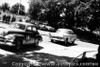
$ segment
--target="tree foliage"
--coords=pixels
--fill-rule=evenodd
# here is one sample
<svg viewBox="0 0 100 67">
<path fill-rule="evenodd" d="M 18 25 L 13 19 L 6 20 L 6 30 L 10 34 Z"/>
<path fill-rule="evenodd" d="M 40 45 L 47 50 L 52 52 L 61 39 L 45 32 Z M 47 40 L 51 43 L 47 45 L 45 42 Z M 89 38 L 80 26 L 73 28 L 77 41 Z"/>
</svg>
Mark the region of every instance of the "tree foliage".
<svg viewBox="0 0 100 67">
<path fill-rule="evenodd" d="M 25 6 L 19 3 L 16 3 L 16 4 L 12 6 L 11 11 L 12 13 L 21 15 L 25 15 Z"/>
<path fill-rule="evenodd" d="M 29 7 L 30 5 L 29 12 L 30 18 L 33 19 L 38 20 L 38 18 L 40 14 L 42 7 L 43 9 L 43 4 L 41 0 L 30 0 L 30 4 Z"/>
<path fill-rule="evenodd" d="M 9 16 L 4 15 L 3 18 L 3 22 L 5 23 L 9 23 L 10 22 L 10 18 L 12 18 L 8 15 Z"/>
<path fill-rule="evenodd" d="M 3 3 L 1 6 L 1 10 L 3 10 L 3 12 L 11 10 L 10 9 L 10 7 L 8 3 Z"/>
<path fill-rule="evenodd" d="M 90 29 L 90 32 L 92 32 L 97 28 L 99 28 L 100 24 L 100 1 L 98 0 L 30 0 L 30 7 L 29 11 L 31 19 L 33 19 L 43 21 L 48 21 L 49 24 L 56 27 L 67 27 L 74 28 L 81 27 L 85 29 L 86 28 Z"/>
<path fill-rule="evenodd" d="M 88 27 L 90 29 L 90 32 L 93 32 L 93 30 L 94 30 L 99 27 L 100 24 L 100 21 L 99 20 L 100 20 L 100 1 L 99 0 L 90 0 L 91 1 L 85 2 L 85 3 L 81 2 L 81 5 L 79 6 L 80 7 L 80 9 L 79 8 L 77 12 L 79 13 L 77 14 L 78 16 L 77 17 L 79 17 L 81 19 L 81 26 L 83 26 L 83 27 L 85 26 L 85 27 Z M 83 3 L 83 4 L 82 3 Z M 78 24 L 79 24 L 79 23 Z"/>
</svg>

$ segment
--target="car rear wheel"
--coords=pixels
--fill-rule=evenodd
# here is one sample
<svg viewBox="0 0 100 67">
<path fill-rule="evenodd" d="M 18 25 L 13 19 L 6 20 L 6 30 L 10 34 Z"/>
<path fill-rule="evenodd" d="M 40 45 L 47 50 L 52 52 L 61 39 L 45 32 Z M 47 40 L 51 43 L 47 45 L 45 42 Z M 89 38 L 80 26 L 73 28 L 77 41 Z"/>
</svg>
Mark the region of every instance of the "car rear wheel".
<svg viewBox="0 0 100 67">
<path fill-rule="evenodd" d="M 52 38 L 51 41 L 52 42 L 54 42 Z"/>
<path fill-rule="evenodd" d="M 65 45 L 68 44 L 68 39 L 66 39 L 64 43 Z"/>
</svg>

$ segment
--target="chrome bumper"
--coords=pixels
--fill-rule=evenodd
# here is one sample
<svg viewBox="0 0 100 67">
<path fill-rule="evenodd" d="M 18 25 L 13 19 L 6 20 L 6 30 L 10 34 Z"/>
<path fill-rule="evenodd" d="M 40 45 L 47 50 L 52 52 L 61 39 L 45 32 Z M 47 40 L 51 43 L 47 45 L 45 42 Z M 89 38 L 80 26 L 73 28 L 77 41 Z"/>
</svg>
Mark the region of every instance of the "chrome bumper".
<svg viewBox="0 0 100 67">
<path fill-rule="evenodd" d="M 4 42 L 5 40 L 6 39 L 2 36 L 0 36 L 0 42 Z"/>
<path fill-rule="evenodd" d="M 52 39 L 56 41 L 65 41 L 65 39 L 63 37 L 62 39 L 56 38 L 51 37 L 50 39 Z"/>
<path fill-rule="evenodd" d="M 16 46 L 12 44 L 14 43 L 14 40 L 10 39 L 12 40 L 6 39 L 4 37 L 0 37 L 0 44 L 12 46 Z"/>
</svg>

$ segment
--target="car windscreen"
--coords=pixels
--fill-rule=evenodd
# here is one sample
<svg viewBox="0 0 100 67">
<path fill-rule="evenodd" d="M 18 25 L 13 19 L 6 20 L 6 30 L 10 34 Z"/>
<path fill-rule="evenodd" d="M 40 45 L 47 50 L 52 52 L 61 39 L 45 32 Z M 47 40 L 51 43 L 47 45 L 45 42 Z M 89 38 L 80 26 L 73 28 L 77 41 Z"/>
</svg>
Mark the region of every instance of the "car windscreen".
<svg viewBox="0 0 100 67">
<path fill-rule="evenodd" d="M 18 24 L 14 23 L 12 24 L 8 27 L 13 28 L 20 29 L 24 30 L 26 26 L 22 24 Z"/>
<path fill-rule="evenodd" d="M 68 31 L 68 34 L 74 34 L 74 32 L 72 31 Z"/>
<path fill-rule="evenodd" d="M 61 29 L 57 30 L 56 34 L 57 33 L 63 33 L 70 34 L 74 34 L 74 32 L 69 30 L 59 30 Z"/>
</svg>

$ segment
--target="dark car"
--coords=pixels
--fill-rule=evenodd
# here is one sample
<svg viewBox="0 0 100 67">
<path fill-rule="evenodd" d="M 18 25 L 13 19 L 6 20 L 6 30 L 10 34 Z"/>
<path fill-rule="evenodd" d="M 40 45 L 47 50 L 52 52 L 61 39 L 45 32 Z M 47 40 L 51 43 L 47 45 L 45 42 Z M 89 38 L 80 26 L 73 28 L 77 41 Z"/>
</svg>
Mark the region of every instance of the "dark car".
<svg viewBox="0 0 100 67">
<path fill-rule="evenodd" d="M 39 29 L 41 30 L 54 32 L 55 30 L 56 29 L 52 27 L 47 25 L 39 25 Z"/>
<path fill-rule="evenodd" d="M 27 44 L 31 44 L 35 46 L 38 46 L 39 42 L 42 41 L 42 37 L 41 36 L 36 28 L 35 26 L 34 28 L 34 25 L 30 23 L 22 22 L 14 22 L 10 24 L 9 27 L 5 28 L 2 28 L 2 31 L 0 31 L 0 41 L 4 42 L 5 45 L 15 46 L 17 48 L 15 49 L 20 49 L 23 45 Z"/>
</svg>

